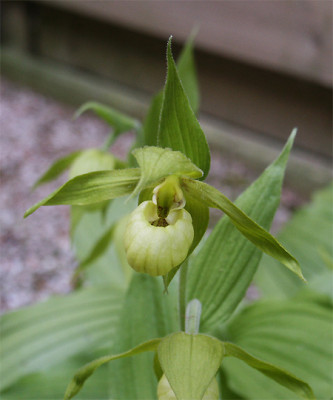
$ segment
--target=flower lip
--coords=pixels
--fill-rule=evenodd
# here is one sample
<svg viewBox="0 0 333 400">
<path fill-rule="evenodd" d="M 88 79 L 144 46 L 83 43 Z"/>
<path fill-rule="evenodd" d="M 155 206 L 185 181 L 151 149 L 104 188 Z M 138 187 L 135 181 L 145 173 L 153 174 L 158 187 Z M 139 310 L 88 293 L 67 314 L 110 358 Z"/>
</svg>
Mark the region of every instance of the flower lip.
<svg viewBox="0 0 333 400">
<path fill-rule="evenodd" d="M 145 201 L 138 206 L 132 213 L 128 221 L 124 239 L 125 249 L 128 262 L 130 266 L 138 272 L 144 272 L 154 276 L 163 275 L 167 274 L 170 270 L 183 262 L 187 256 L 188 252 L 193 240 L 194 234 L 191 215 L 185 209 L 171 210 L 165 219 L 157 217 L 157 206 L 151 201 Z"/>
</svg>

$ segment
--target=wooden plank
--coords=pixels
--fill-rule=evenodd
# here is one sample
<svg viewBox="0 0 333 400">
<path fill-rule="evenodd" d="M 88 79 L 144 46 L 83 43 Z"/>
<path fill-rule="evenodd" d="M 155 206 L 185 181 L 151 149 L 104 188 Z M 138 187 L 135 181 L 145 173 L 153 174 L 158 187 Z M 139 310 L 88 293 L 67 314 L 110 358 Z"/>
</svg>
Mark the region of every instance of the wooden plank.
<svg viewBox="0 0 333 400">
<path fill-rule="evenodd" d="M 118 24 L 166 39 L 171 33 L 179 40 L 184 41 L 195 26 L 199 27 L 197 43 L 199 49 L 274 70 L 280 71 L 318 82 L 327 86 L 332 86 L 332 1 L 307 0 L 251 1 L 246 0 L 230 1 L 116 1 L 87 1 L 83 2 L 51 0 L 54 5 Z"/>
</svg>

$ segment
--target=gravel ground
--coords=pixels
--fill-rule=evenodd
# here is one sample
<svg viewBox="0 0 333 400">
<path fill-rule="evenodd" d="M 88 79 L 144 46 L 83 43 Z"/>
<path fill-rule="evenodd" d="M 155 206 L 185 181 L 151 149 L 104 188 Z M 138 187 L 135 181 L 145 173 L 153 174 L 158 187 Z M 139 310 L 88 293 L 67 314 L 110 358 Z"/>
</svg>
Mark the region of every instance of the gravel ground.
<svg viewBox="0 0 333 400">
<path fill-rule="evenodd" d="M 2 205 L 0 213 L 0 249 L 1 253 L 0 284 L 0 312 L 15 309 L 44 299 L 53 294 L 65 293 L 71 290 L 70 279 L 76 263 L 70 248 L 68 231 L 69 225 L 69 208 L 65 206 L 40 208 L 37 213 L 23 221 L 24 211 L 64 182 L 65 176 L 32 192 L 32 185 L 54 160 L 80 148 L 100 147 L 109 132 L 108 127 L 96 117 L 87 114 L 74 121 L 72 119 L 74 109 L 25 88 L 20 87 L 6 80 L 2 80 L 1 89 L 0 141 L 1 157 L 1 185 L 0 200 Z M 257 175 L 239 161 L 233 160 L 215 150 L 212 154 L 211 182 L 228 196 L 234 199 Z M 285 188 L 273 230 L 277 230 L 289 217 L 291 212 L 304 201 L 298 194 Z M 125 134 L 114 144 L 112 151 L 119 157 L 124 157 L 132 139 L 132 134 Z M 214 212 L 212 216 L 220 214 Z"/>
</svg>

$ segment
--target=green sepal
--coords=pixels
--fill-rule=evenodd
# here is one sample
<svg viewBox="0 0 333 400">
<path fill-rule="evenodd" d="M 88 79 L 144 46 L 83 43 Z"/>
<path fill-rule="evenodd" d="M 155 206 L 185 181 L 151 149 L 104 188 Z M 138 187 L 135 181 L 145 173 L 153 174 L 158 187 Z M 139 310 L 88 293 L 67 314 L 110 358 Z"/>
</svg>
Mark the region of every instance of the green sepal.
<svg viewBox="0 0 333 400">
<path fill-rule="evenodd" d="M 195 114 L 197 113 L 199 106 L 199 91 L 193 55 L 193 43 L 194 35 L 191 35 L 182 50 L 177 63 L 179 76 L 191 106 Z M 155 146 L 157 145 L 157 139 L 161 112 L 163 101 L 163 90 L 161 90 L 153 97 L 143 125 L 144 139 L 144 145 Z"/>
<path fill-rule="evenodd" d="M 300 267 L 297 260 L 269 233 L 254 221 L 250 218 L 231 201 L 215 188 L 205 183 L 188 179 L 183 179 L 184 188 L 185 192 L 200 199 L 209 207 L 217 208 L 224 212 L 229 217 L 236 228 L 249 240 L 265 253 L 271 256 L 279 261 L 304 281 L 306 281 L 302 274 Z"/>
<path fill-rule="evenodd" d="M 162 339 L 159 338 L 150 340 L 139 345 L 130 350 L 120 354 L 101 357 L 87 364 L 78 370 L 67 387 L 64 397 L 64 400 L 68 400 L 74 397 L 81 389 L 85 382 L 95 371 L 98 368 L 104 364 L 114 360 L 128 357 L 145 352 L 152 351 L 156 351 L 161 340 Z"/>
<path fill-rule="evenodd" d="M 157 142 L 158 146 L 180 151 L 185 154 L 188 158 L 204 172 L 203 179 L 208 175 L 210 164 L 210 154 L 207 142 L 204 134 L 199 124 L 191 107 L 179 77 L 175 63 L 172 56 L 171 47 L 171 37 L 168 42 L 167 53 L 168 69 L 167 78 L 164 90 L 164 95 L 159 124 L 159 128 Z"/>
<path fill-rule="evenodd" d="M 163 371 L 167 379 L 178 400 L 192 399 L 190 400 L 201 400 L 207 388 L 219 369 L 224 353 L 223 343 L 212 337 L 200 334 L 195 335 L 179 332 L 170 335 L 161 340 L 158 346 L 158 356 Z"/>
<path fill-rule="evenodd" d="M 48 169 L 34 184 L 32 189 L 34 190 L 36 188 L 40 185 L 51 181 L 55 179 L 67 169 L 68 169 L 75 160 L 82 152 L 82 150 L 80 150 L 71 153 L 63 157 L 56 160 Z"/>
<path fill-rule="evenodd" d="M 141 170 L 141 177 L 135 189 L 132 194 L 132 196 L 136 196 L 145 188 L 153 184 L 157 185 L 159 181 L 167 176 L 172 175 L 183 176 L 183 175 L 194 178 L 202 177 L 202 171 L 188 159 L 185 155 L 178 151 L 173 151 L 169 149 L 164 149 L 159 147 L 149 146 L 145 146 L 145 147 L 133 150 L 133 154 L 136 159 Z"/>
<path fill-rule="evenodd" d="M 133 129 L 137 130 L 140 126 L 140 122 L 110 107 L 97 102 L 87 102 L 80 107 L 75 113 L 74 118 L 78 117 L 82 114 L 87 111 L 92 111 L 110 125 L 115 131 L 117 135 L 129 131 Z"/>
<path fill-rule="evenodd" d="M 235 357 L 243 361 L 251 367 L 257 370 L 269 378 L 273 380 L 292 391 L 296 394 L 301 398 L 306 399 L 315 400 L 314 394 L 311 388 L 308 384 L 287 371 L 284 370 L 269 363 L 263 361 L 253 356 L 244 350 L 240 347 L 232 343 L 225 342 L 223 343 L 224 349 L 224 353 L 226 357 L 229 356 Z"/>
<path fill-rule="evenodd" d="M 85 205 L 97 203 L 130 194 L 132 192 L 140 178 L 140 170 L 136 168 L 131 169 L 103 171 L 92 172 L 78 176 L 70 180 L 48 196 L 33 206 L 25 212 L 24 217 L 28 216 L 42 206 L 59 205 Z"/>
</svg>

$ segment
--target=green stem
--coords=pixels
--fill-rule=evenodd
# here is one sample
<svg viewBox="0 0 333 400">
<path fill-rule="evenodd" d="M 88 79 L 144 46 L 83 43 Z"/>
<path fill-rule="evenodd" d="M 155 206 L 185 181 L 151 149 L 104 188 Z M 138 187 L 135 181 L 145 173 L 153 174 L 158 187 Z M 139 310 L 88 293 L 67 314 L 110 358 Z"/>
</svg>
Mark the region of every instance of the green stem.
<svg viewBox="0 0 333 400">
<path fill-rule="evenodd" d="M 201 313 L 202 308 L 201 303 L 198 299 L 192 299 L 188 304 L 186 309 L 185 326 L 185 332 L 189 334 L 198 334 L 199 330 Z"/>
<path fill-rule="evenodd" d="M 108 150 L 113 143 L 117 136 L 117 132 L 115 131 L 114 131 L 110 133 L 106 140 L 101 149 L 103 151 L 108 151 Z"/>
<path fill-rule="evenodd" d="M 186 283 L 187 279 L 188 263 L 186 260 L 181 267 L 180 269 L 179 290 L 179 309 L 180 327 L 183 332 L 185 329 L 185 320 L 186 298 Z"/>
</svg>

